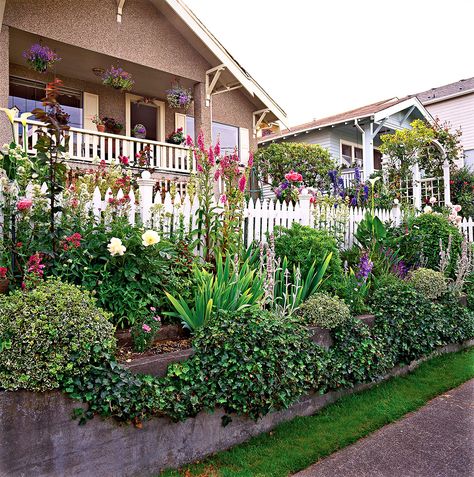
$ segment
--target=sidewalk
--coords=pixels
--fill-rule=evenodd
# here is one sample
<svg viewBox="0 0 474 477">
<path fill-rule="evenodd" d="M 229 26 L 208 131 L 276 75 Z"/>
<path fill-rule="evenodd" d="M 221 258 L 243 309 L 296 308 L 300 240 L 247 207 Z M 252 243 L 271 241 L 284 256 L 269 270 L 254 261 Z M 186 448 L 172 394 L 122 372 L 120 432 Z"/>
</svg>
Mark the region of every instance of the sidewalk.
<svg viewBox="0 0 474 477">
<path fill-rule="evenodd" d="M 389 425 L 348 447 L 337 452 L 313 465 L 307 469 L 294 475 L 294 477 L 474 477 L 474 379 L 457 388 L 439 396 L 417 411 L 409 414 L 401 420 Z"/>
</svg>

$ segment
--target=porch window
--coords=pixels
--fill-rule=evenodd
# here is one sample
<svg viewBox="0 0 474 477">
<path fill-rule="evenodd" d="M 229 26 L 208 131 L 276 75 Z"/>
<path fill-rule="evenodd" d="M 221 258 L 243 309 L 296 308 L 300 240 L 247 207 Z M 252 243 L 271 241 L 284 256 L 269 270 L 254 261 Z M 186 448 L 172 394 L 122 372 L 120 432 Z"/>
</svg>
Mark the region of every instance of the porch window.
<svg viewBox="0 0 474 477">
<path fill-rule="evenodd" d="M 236 148 L 239 154 L 239 128 L 234 126 L 213 122 L 212 125 L 212 139 L 215 144 L 219 139 L 222 154 L 232 154 Z"/>
<path fill-rule="evenodd" d="M 45 96 L 45 91 L 46 83 L 10 76 L 8 108 L 16 107 L 20 113 L 29 112 L 36 108 L 43 108 L 42 104 L 42 100 Z M 58 100 L 63 108 L 70 116 L 70 125 L 81 129 L 83 125 L 82 92 L 66 88 L 62 88 Z"/>
<path fill-rule="evenodd" d="M 186 135 L 189 135 L 192 139 L 194 143 L 195 141 L 195 122 L 194 117 L 190 116 L 186 116 Z"/>
<path fill-rule="evenodd" d="M 349 168 L 357 166 L 362 164 L 363 158 L 363 149 L 359 145 L 351 143 L 345 142 L 341 142 L 341 161 L 343 166 Z"/>
</svg>

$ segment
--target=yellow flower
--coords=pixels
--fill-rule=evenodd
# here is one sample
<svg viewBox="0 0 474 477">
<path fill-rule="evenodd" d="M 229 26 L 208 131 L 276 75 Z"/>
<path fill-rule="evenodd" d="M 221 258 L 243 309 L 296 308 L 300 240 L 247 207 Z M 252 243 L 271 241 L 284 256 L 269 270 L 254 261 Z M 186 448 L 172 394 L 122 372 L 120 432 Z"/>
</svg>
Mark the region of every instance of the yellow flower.
<svg viewBox="0 0 474 477">
<path fill-rule="evenodd" d="M 157 244 L 160 240 L 159 234 L 155 231 L 151 230 L 148 230 L 142 234 L 142 243 L 145 247 Z"/>
<path fill-rule="evenodd" d="M 4 108 L 0 108 L 0 111 L 4 111 L 12 125 L 13 123 L 14 125 L 14 119 L 16 118 L 18 111 L 16 108 L 10 108 L 12 109 Z"/>
<path fill-rule="evenodd" d="M 114 237 L 112 238 L 111 238 L 110 242 L 107 247 L 108 250 L 112 256 L 119 255 L 121 256 L 125 254 L 126 248 L 122 243 L 121 239 Z"/>
<path fill-rule="evenodd" d="M 31 112 L 25 112 L 20 115 L 20 119 L 23 126 L 24 127 L 26 127 L 26 122 L 29 117 L 33 115 Z"/>
</svg>

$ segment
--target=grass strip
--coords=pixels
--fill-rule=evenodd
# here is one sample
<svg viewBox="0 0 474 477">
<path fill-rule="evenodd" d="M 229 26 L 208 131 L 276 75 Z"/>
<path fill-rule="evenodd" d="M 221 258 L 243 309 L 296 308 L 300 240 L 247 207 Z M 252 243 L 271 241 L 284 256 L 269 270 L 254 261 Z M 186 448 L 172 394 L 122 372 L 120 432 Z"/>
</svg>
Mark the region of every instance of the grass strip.
<svg viewBox="0 0 474 477">
<path fill-rule="evenodd" d="M 463 351 L 437 356 L 423 363 L 415 370 L 406 376 L 392 378 L 360 393 L 346 396 L 310 417 L 299 417 L 278 426 L 270 432 L 259 435 L 242 444 L 208 458 L 201 463 L 187 466 L 179 471 L 165 471 L 162 476 L 241 477 L 283 477 L 304 469 L 326 456 L 353 443 L 363 437 L 421 407 L 434 397 L 456 387 L 474 377 L 474 347 Z"/>
</svg>

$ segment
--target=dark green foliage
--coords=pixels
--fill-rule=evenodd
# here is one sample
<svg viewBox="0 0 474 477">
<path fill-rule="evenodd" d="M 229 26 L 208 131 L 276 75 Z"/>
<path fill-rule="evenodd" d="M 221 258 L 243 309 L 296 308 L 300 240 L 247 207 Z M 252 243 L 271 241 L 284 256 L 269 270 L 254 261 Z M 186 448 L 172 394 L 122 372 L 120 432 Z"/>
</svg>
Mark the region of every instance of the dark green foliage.
<svg viewBox="0 0 474 477">
<path fill-rule="evenodd" d="M 465 217 L 474 217 L 474 173 L 466 167 L 456 170 L 451 173 L 451 203 L 457 205 L 461 205 L 462 208 L 460 214 Z"/>
<path fill-rule="evenodd" d="M 399 256 L 413 265 L 422 265 L 427 268 L 438 269 L 440 258 L 440 239 L 443 243 L 443 249 L 446 250 L 450 234 L 452 238 L 451 257 L 451 262 L 446 272 L 451 275 L 454 273 L 456 260 L 460 252 L 461 243 L 463 239 L 462 235 L 458 228 L 450 223 L 443 215 L 429 213 L 431 214 L 421 214 L 405 226 L 403 225 L 399 230 L 399 236 L 396 242 L 399 248 Z"/>
<path fill-rule="evenodd" d="M 280 318 L 269 312 L 252 312 L 244 315 L 235 313 L 222 313 L 207 327 L 199 330 L 193 343 L 197 353 L 187 362 L 173 365 L 168 374 L 169 384 L 167 390 L 174 389 L 173 411 L 174 418 L 182 418 L 187 415 L 193 415 L 203 408 L 211 409 L 219 405 L 228 412 L 248 415 L 255 419 L 271 411 L 288 407 L 300 396 L 308 391 L 313 383 L 312 364 L 316 351 L 309 340 L 306 328 L 297 322 L 287 318 Z"/>
<path fill-rule="evenodd" d="M 259 148 L 255 155 L 254 165 L 259 176 L 265 180 L 271 177 L 272 181 L 272 185 L 277 186 L 284 178 L 284 176 L 292 170 L 302 174 L 305 185 L 312 187 L 319 187 L 327 184 L 329 179 L 328 172 L 336 168 L 335 164 L 327 150 L 316 144 L 309 144 L 285 142 L 286 143 L 275 143 L 263 148 Z"/>
<path fill-rule="evenodd" d="M 114 328 L 109 321 L 110 315 L 97 308 L 94 300 L 88 292 L 84 292 L 75 286 L 61 282 L 55 278 L 39 284 L 34 290 L 26 292 L 17 291 L 8 296 L 0 294 L 0 387 L 11 390 L 22 389 L 41 391 L 57 388 L 63 375 L 75 375 L 89 372 L 89 364 L 96 354 L 104 350 L 112 352 L 115 346 Z"/>
<path fill-rule="evenodd" d="M 327 290 L 333 290 L 338 287 L 338 283 L 342 274 L 342 265 L 336 241 L 327 231 L 315 229 L 294 222 L 290 228 L 275 227 L 275 255 L 283 259 L 286 255 L 290 271 L 295 266 L 300 265 L 302 277 L 305 276 L 313 263 L 322 264 L 329 253 L 333 254 L 325 275 L 326 279 L 322 285 L 322 289 Z"/>
</svg>

